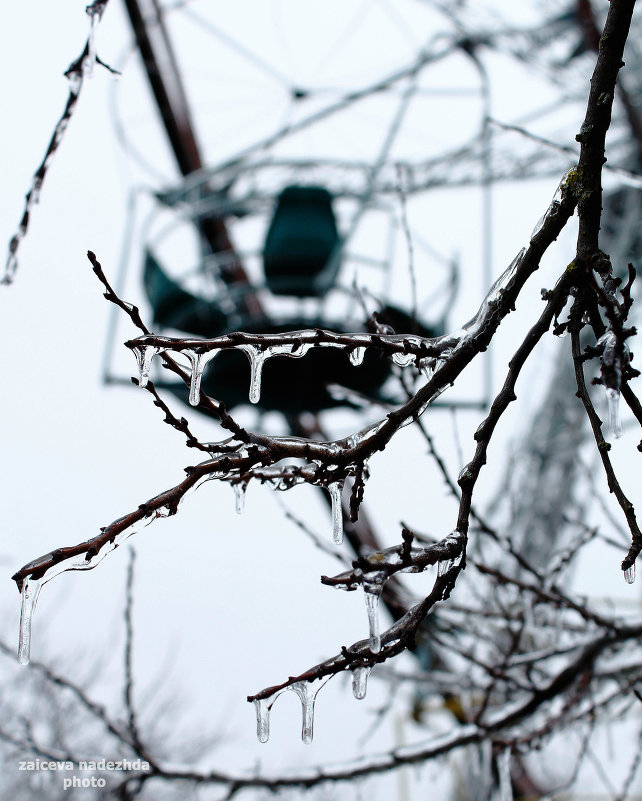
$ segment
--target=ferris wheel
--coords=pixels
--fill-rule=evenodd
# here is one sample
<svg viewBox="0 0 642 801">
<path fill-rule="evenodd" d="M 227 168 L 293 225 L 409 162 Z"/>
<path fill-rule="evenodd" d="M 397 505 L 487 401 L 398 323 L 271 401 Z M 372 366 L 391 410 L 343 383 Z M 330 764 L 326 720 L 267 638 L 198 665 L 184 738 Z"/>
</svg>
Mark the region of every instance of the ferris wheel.
<svg viewBox="0 0 642 801">
<path fill-rule="evenodd" d="M 341 331 L 362 331 L 369 314 L 377 312 L 377 324 L 428 337 L 443 334 L 464 266 L 439 241 L 439 231 L 431 230 L 429 197 L 436 187 L 474 185 L 481 212 L 477 270 L 483 288 L 491 285 L 492 184 L 503 170 L 494 150 L 489 81 L 475 41 L 449 26 L 441 13 L 428 3 L 345 2 L 303 7 L 292 0 L 219 8 L 207 3 L 124 0 L 136 39 L 119 66 L 124 71 L 138 52 L 146 70 L 148 109 L 141 108 L 140 87 L 121 80 L 114 94 L 114 120 L 124 151 L 148 178 L 146 194 L 151 207 L 142 236 L 142 255 L 124 254 L 120 287 L 132 271 L 140 277 L 158 329 L 209 338 L 233 331 L 272 333 L 318 327 Z M 267 410 L 284 406 L 283 385 L 292 387 L 290 412 L 317 411 L 351 402 L 359 395 L 385 402 L 392 364 L 369 354 L 365 371 L 352 370 L 345 354 L 322 350 L 280 368 L 278 359 L 266 375 L 260 405 Z M 247 363 L 239 352 L 228 352 L 214 362 L 204 377 L 203 389 L 232 407 L 247 401 Z M 490 372 L 486 369 L 479 398 L 449 401 L 448 405 L 483 406 L 490 391 Z M 149 153 L 161 131 L 172 151 L 162 167 Z M 106 351 L 106 381 L 118 381 L 111 360 L 115 322 Z M 528 172 L 533 153 L 509 168 Z M 182 385 L 167 385 L 176 395 L 187 395 Z"/>
</svg>

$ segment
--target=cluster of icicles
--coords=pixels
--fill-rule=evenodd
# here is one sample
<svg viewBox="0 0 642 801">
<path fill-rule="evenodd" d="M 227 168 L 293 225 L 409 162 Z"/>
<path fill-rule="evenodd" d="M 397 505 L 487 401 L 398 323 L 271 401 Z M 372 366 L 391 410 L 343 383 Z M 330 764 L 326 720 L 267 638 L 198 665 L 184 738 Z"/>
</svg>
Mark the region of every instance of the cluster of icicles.
<svg viewBox="0 0 642 801">
<path fill-rule="evenodd" d="M 338 335 L 331 332 L 310 329 L 269 336 L 271 344 L 264 344 L 262 335 L 225 335 L 209 340 L 192 340 L 146 335 L 126 343 L 133 351 L 139 368 L 139 386 L 146 387 L 154 355 L 168 351 L 181 353 L 190 361 L 191 367 L 189 401 L 191 405 L 199 405 L 201 380 L 206 366 L 221 350 L 233 348 L 244 352 L 250 361 L 249 401 L 255 404 L 260 401 L 262 372 L 266 360 L 277 355 L 300 359 L 313 347 L 333 347 L 346 351 L 352 364 L 356 367 L 361 365 L 368 347 L 383 348 L 400 368 L 413 365 L 429 379 L 452 353 L 478 334 L 487 321 L 490 310 L 517 271 L 526 250 L 522 248 L 505 272 L 497 279 L 482 302 L 476 315 L 460 329 L 453 333 L 434 338 L 427 338 L 416 335 L 378 334 L 360 334 Z M 245 341 L 239 342 L 241 336 Z"/>
<path fill-rule="evenodd" d="M 438 344 L 438 354 L 446 352 L 459 342 L 451 336 L 429 339 L 414 335 L 378 335 L 350 335 L 350 342 L 339 341 L 347 337 L 337 337 L 337 341 L 318 341 L 319 336 L 317 330 L 309 329 L 271 336 L 272 344 L 236 343 L 228 335 L 212 340 L 194 341 L 194 347 L 176 347 L 181 343 L 189 342 L 168 337 L 142 336 L 128 343 L 135 355 L 139 370 L 139 386 L 146 387 L 154 355 L 168 351 L 182 354 L 190 361 L 191 367 L 189 403 L 194 406 L 199 404 L 201 380 L 206 366 L 221 350 L 233 348 L 245 353 L 250 363 L 249 401 L 255 405 L 260 401 L 262 373 L 266 361 L 275 355 L 301 359 L 312 347 L 333 347 L 347 351 L 351 364 L 357 367 L 362 364 L 367 347 L 379 343 L 396 349 L 391 355 L 394 362 L 402 367 L 414 364 L 427 378 L 431 378 L 439 357 L 425 355 L 425 346 Z M 252 339 L 258 339 L 258 335 L 252 335 Z"/>
<path fill-rule="evenodd" d="M 257 722 L 257 738 L 261 743 L 265 743 L 269 740 L 270 728 L 270 712 L 277 698 L 287 690 L 294 692 L 300 699 L 302 707 L 302 728 L 301 735 L 303 743 L 310 744 L 313 739 L 314 711 L 316 697 L 321 689 L 332 676 L 326 676 L 309 681 L 302 681 L 296 682 L 276 692 L 267 698 L 254 700 Z M 352 688 L 354 697 L 359 700 L 365 699 L 367 690 L 367 681 L 372 667 L 366 666 L 358 666 L 352 670 Z"/>
</svg>

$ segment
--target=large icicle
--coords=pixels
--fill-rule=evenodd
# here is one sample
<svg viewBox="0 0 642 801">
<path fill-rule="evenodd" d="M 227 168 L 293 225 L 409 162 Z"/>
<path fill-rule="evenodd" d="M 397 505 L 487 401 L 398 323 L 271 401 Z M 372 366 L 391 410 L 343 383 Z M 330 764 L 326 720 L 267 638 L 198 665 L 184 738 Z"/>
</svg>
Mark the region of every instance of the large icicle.
<svg viewBox="0 0 642 801">
<path fill-rule="evenodd" d="M 264 364 L 269 355 L 267 352 L 252 345 L 239 345 L 238 349 L 243 351 L 248 357 L 250 364 L 251 375 L 250 380 L 249 399 L 251 403 L 256 404 L 260 401 L 262 372 Z"/>
<path fill-rule="evenodd" d="M 384 585 L 364 584 L 364 596 L 369 626 L 369 646 L 372 653 L 375 654 L 379 653 L 381 649 L 381 642 L 379 622 L 379 599 Z"/>
<path fill-rule="evenodd" d="M 618 390 L 611 388 L 607 388 L 606 391 L 608 408 L 609 424 L 610 431 L 615 438 L 621 437 L 622 433 L 622 428 L 620 414 L 620 393 Z"/>
<path fill-rule="evenodd" d="M 328 676 L 311 682 L 305 681 L 300 681 L 288 686 L 287 689 L 296 693 L 301 701 L 302 707 L 302 741 L 306 744 L 311 744 L 313 739 L 314 708 L 316 697 L 318 693 L 328 680 Z"/>
<path fill-rule="evenodd" d="M 507 268 L 494 283 L 483 300 L 475 316 L 463 326 L 462 335 L 456 348 L 461 347 L 468 341 L 479 333 L 480 326 L 485 320 L 491 305 L 497 302 L 517 271 L 523 259 L 526 249 L 522 248 Z"/>
<path fill-rule="evenodd" d="M 342 495 L 343 491 L 343 481 L 328 484 L 327 488 L 332 501 L 333 540 L 336 545 L 341 545 L 343 541 L 344 530 L 343 525 Z"/>
<path fill-rule="evenodd" d="M 23 585 L 21 593 L 21 608 L 19 637 L 18 658 L 19 663 L 26 666 L 30 660 L 30 651 L 32 628 L 33 613 L 35 609 L 41 587 L 43 582 L 40 580 L 35 580 L 31 578 L 27 578 Z"/>
<path fill-rule="evenodd" d="M 244 510 L 245 506 L 245 502 L 246 492 L 247 485 L 243 482 L 233 483 L 232 485 L 235 496 L 235 510 L 238 515 L 242 514 Z"/>
<path fill-rule="evenodd" d="M 191 372 L 189 401 L 190 405 L 197 406 L 200 400 L 200 387 L 203 373 L 207 364 L 220 352 L 217 350 L 212 350 L 208 352 L 197 352 L 189 350 L 184 350 L 184 355 L 188 357 L 191 363 Z"/>
<path fill-rule="evenodd" d="M 257 737 L 260 743 L 265 743 L 269 740 L 270 726 L 270 711 L 275 699 L 273 697 L 269 699 L 257 699 L 253 702 L 255 707 L 257 719 Z"/>
<path fill-rule="evenodd" d="M 142 389 L 147 385 L 153 357 L 160 352 L 162 349 L 152 345 L 138 345 L 133 349 L 139 370 L 139 385 Z"/>
</svg>

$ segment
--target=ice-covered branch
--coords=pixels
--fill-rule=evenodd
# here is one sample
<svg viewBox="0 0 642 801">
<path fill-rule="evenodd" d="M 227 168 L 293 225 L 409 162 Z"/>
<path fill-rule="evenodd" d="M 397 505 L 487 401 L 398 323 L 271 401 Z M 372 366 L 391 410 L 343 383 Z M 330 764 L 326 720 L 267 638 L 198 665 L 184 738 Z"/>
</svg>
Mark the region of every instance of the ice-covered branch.
<svg viewBox="0 0 642 801">
<path fill-rule="evenodd" d="M 473 459 L 466 465 L 459 475 L 458 482 L 461 492 L 461 496 L 456 528 L 466 536 L 467 535 L 472 506 L 473 491 L 481 469 L 485 465 L 488 446 L 498 421 L 510 403 L 516 400 L 515 385 L 521 370 L 536 344 L 549 329 L 553 320 L 563 307 L 573 284 L 573 276 L 571 271 L 566 271 L 559 280 L 554 290 L 547 294 L 547 304 L 538 321 L 530 330 L 510 361 L 507 375 L 503 387 L 492 403 L 489 413 L 484 421 L 480 425 L 474 435 L 477 445 Z"/>
<path fill-rule="evenodd" d="M 444 563 L 443 571 L 449 563 L 461 557 L 463 552 L 464 540 L 460 533 L 455 531 L 440 541 L 426 547 L 412 546 L 413 534 L 405 528 L 403 534 L 404 540 L 402 544 L 354 560 L 352 569 L 333 577 L 321 576 L 321 582 L 326 585 L 349 591 L 374 583 L 383 583 L 396 573 L 419 573 L 436 564 Z"/>
<path fill-rule="evenodd" d="M 546 681 L 538 685 L 533 684 L 512 704 L 490 709 L 483 720 L 458 726 L 443 735 L 438 735 L 425 742 L 397 748 L 390 752 L 368 756 L 341 765 L 310 769 L 274 777 L 251 775 L 231 775 L 221 771 L 202 772 L 176 769 L 164 769 L 161 763 L 157 768 L 157 775 L 170 779 L 182 779 L 196 782 L 228 785 L 230 797 L 245 789 L 256 788 L 275 790 L 291 787 L 308 788 L 330 782 L 351 781 L 358 778 L 394 770 L 404 765 L 423 763 L 466 746 L 490 739 L 504 746 L 528 742 L 532 739 L 541 739 L 553 735 L 550 722 L 589 719 L 593 713 L 619 696 L 610 688 L 605 697 L 579 704 L 587 693 L 577 692 L 577 682 L 591 675 L 596 660 L 613 647 L 634 641 L 642 636 L 642 626 L 624 626 L 608 634 L 599 633 L 573 652 Z M 344 656 L 339 656 L 289 681 L 310 684 L 310 690 L 304 695 L 300 688 L 295 691 L 306 699 L 303 703 L 313 707 L 314 697 L 319 688 L 314 682 L 333 672 L 348 669 Z M 269 734 L 269 711 L 278 694 L 291 685 L 287 682 L 248 698 L 258 706 L 263 701 L 263 708 L 258 714 L 260 731 Z M 576 690 L 563 705 L 564 713 L 557 712 L 544 719 L 535 714 L 541 707 L 565 696 L 574 686 Z"/>
<path fill-rule="evenodd" d="M 625 516 L 632 538 L 632 544 L 630 549 L 622 563 L 622 568 L 627 582 L 632 583 L 635 577 L 635 561 L 642 548 L 642 533 L 637 522 L 634 506 L 625 494 L 618 480 L 609 455 L 610 444 L 605 440 L 601 429 L 602 423 L 589 396 L 584 377 L 583 363 L 578 326 L 573 326 L 571 332 L 571 337 L 576 378 L 578 389 L 578 396 L 584 405 L 607 479 L 609 489 L 615 496 Z"/>
<path fill-rule="evenodd" d="M 22 593 L 20 661 L 28 662 L 32 615 L 42 585 L 63 571 L 91 569 L 107 554 L 137 530 L 159 517 L 175 514 L 179 503 L 188 492 L 207 480 L 236 476 L 240 479 L 253 468 L 274 465 L 282 459 L 299 458 L 317 464 L 312 482 L 328 488 L 333 494 L 335 541 L 341 542 L 339 519 L 340 488 L 347 475 L 359 475 L 371 454 L 383 449 L 400 428 L 420 415 L 441 392 L 460 374 L 476 355 L 486 349 L 502 320 L 514 307 L 516 299 L 528 278 L 537 268 L 545 250 L 557 236 L 576 206 L 573 194 L 563 185 L 538 226 L 527 248 L 522 250 L 491 288 L 474 317 L 454 334 L 432 340 L 394 335 L 355 334 L 352 339 L 322 330 L 295 332 L 264 340 L 260 337 L 238 333 L 210 340 L 177 340 L 150 335 L 136 307 L 121 300 L 112 289 L 95 255 L 87 252 L 95 273 L 106 288 L 105 297 L 125 311 L 144 336 L 127 344 L 136 352 L 139 369 L 139 385 L 146 386 L 153 356 L 160 352 L 167 367 L 190 384 L 190 401 L 220 421 L 245 447 L 188 469 L 188 476 L 183 482 L 153 498 L 103 529 L 99 535 L 77 545 L 57 549 L 24 566 L 13 577 Z M 432 371 L 426 384 L 401 407 L 365 429 L 337 442 L 321 443 L 294 437 L 271 437 L 245 432 L 227 413 L 222 404 L 206 396 L 200 389 L 200 378 L 206 363 L 221 349 L 237 347 L 245 351 L 253 364 L 251 394 L 257 391 L 261 368 L 271 346 L 274 350 L 268 355 L 301 356 L 313 346 L 340 346 L 359 356 L 352 361 L 357 363 L 369 346 L 403 355 L 399 361 L 430 359 Z M 458 530 L 466 532 L 470 499 L 460 476 L 460 485 L 463 490 Z M 170 349 L 188 354 L 193 365 L 190 375 L 165 352 Z M 375 620 L 374 592 L 365 596 L 371 601 L 370 620 Z M 296 478 L 307 478 L 303 470 Z"/>
<path fill-rule="evenodd" d="M 110 302 L 116 305 L 127 314 L 134 325 L 146 335 L 150 333 L 149 329 L 142 321 L 138 307 L 119 298 L 113 289 L 104 273 L 102 266 L 93 252 L 88 250 L 87 257 L 92 265 L 93 271 L 106 290 L 104 297 Z M 199 411 L 217 420 L 223 428 L 231 432 L 235 438 L 242 442 L 249 442 L 249 435 L 227 412 L 223 404 L 209 398 L 201 391 L 198 403 Z M 179 365 L 165 353 L 162 357 L 164 366 L 183 380 L 189 383 L 189 375 L 184 368 Z"/>
<path fill-rule="evenodd" d="M 348 647 L 342 647 L 341 653 L 278 685 L 269 687 L 246 699 L 255 705 L 257 717 L 257 736 L 261 742 L 267 741 L 269 734 L 269 722 L 270 712 L 279 695 L 286 690 L 293 690 L 301 698 L 303 722 L 302 737 L 305 742 L 312 742 L 314 705 L 317 693 L 332 676 L 347 670 L 352 671 L 354 696 L 358 699 L 365 698 L 368 676 L 373 665 L 387 660 L 414 645 L 416 632 L 426 616 L 438 602 L 447 598 L 455 582 L 459 569 L 458 565 L 452 565 L 437 576 L 433 588 L 427 597 L 411 609 L 385 632 L 381 634 L 377 631 L 374 640 L 372 626 L 369 640 L 361 640 Z M 369 594 L 366 588 L 366 599 Z"/>
<path fill-rule="evenodd" d="M 82 53 L 68 68 L 65 73 L 69 88 L 66 104 L 62 114 L 55 127 L 43 159 L 33 175 L 31 185 L 26 195 L 22 218 L 16 232 L 9 243 L 4 275 L 0 283 L 9 284 L 13 282 L 18 266 L 17 254 L 20 244 L 27 233 L 33 208 L 39 201 L 40 194 L 45 178 L 75 110 L 85 78 L 90 76 L 95 62 L 99 62 L 109 70 L 113 71 L 97 58 L 95 40 L 96 31 L 109 0 L 96 0 L 85 8 L 90 18 L 90 30 Z"/>
</svg>

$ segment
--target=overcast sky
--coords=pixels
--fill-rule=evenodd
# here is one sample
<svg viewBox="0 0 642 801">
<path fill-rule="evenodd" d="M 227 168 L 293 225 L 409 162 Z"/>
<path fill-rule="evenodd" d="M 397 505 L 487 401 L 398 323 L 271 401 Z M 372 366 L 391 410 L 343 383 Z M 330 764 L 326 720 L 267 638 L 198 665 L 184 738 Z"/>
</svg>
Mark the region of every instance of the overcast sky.
<svg viewBox="0 0 642 801">
<path fill-rule="evenodd" d="M 115 135 L 109 97 L 115 79 L 99 66 L 84 87 L 78 109 L 49 174 L 19 255 L 20 267 L 14 286 L 0 289 L 2 408 L 0 427 L 3 498 L 0 603 L 3 638 L 17 643 L 19 596 L 9 577 L 20 565 L 58 546 L 74 544 L 182 478 L 182 468 L 195 460 L 178 433 L 165 426 L 147 394 L 126 388 L 105 388 L 100 379 L 110 311 L 84 254 L 93 249 L 112 279 L 117 273 L 131 189 L 143 182 L 158 188 L 171 178 L 172 166 L 157 121 L 152 117 L 138 63 L 130 58 L 120 79 L 122 116 L 162 178 L 155 177 L 124 155 Z M 135 661 L 141 696 L 160 683 L 160 693 L 185 699 L 177 723 L 188 731 L 199 719 L 228 738 L 208 763 L 246 768 L 258 759 L 272 772 L 286 764 L 315 763 L 354 755 L 386 690 L 373 678 L 366 701 L 354 701 L 347 683 L 336 677 L 318 696 L 314 746 L 300 744 L 299 702 L 290 694 L 275 705 L 270 743 L 256 744 L 254 714 L 244 697 L 305 669 L 367 634 L 361 593 L 338 593 L 320 585 L 318 576 L 340 571 L 340 563 L 313 546 L 281 512 L 280 502 L 307 519 L 318 534 L 331 540 L 330 514 L 314 490 L 305 487 L 277 497 L 264 488 L 250 486 L 244 516 L 235 515 L 232 489 L 211 482 L 188 500 L 177 517 L 159 522 L 136 537 Z M 20 218 L 24 193 L 66 99 L 65 69 L 81 50 L 88 30 L 82 2 L 13 4 L 0 28 L 5 122 L 0 131 L 4 170 L 0 198 L 0 242 L 9 241 Z M 419 4 L 372 3 L 378 14 L 362 28 L 354 22 L 364 12 L 362 3 L 300 4 L 295 18 L 290 3 L 227 3 L 217 24 L 253 51 L 263 42 L 262 57 L 295 83 L 318 80 L 358 82 L 378 70 L 379 58 L 404 66 L 404 38 L 421 43 Z M 85 677 L 88 652 L 107 666 L 96 690 L 108 698 L 119 666 L 127 552 L 122 547 L 89 574 L 64 574 L 43 589 L 34 623 L 33 657 L 62 661 L 73 676 Z M 229 156 L 287 113 L 264 101 L 279 81 L 243 67 L 229 51 L 210 68 L 206 42 L 221 48 L 220 38 L 204 37 L 192 20 L 179 29 L 180 52 L 195 75 L 201 60 L 205 79 L 197 83 L 195 104 L 208 158 Z M 399 465 L 424 465 L 422 446 L 407 428 L 373 465 L 367 492 L 384 543 L 397 542 L 401 518 L 437 536 L 452 529 L 455 509 L 433 471 L 400 473 Z M 420 228 L 442 254 L 462 260 L 464 285 L 452 317 L 460 324 L 474 314 L 481 297 L 480 193 L 440 193 L 427 201 L 431 220 Z M 553 195 L 557 179 L 496 190 L 493 276 L 498 275 L 522 246 Z M 336 139 L 300 139 L 299 150 L 359 151 L 364 127 L 375 126 L 379 109 L 373 108 L 349 121 L 336 124 Z M 98 53 L 107 63 L 117 64 L 130 35 L 119 1 L 111 0 L 97 36 Z M 469 117 L 445 111 L 411 120 L 434 152 L 459 136 Z M 535 100 L 535 89 L 505 75 L 497 101 L 499 117 L 507 119 Z M 364 747 L 373 750 L 421 736 L 400 719 L 379 729 Z M 459 434 L 466 459 L 480 414 L 460 413 Z M 141 302 L 134 246 L 128 283 L 129 300 Z M 499 376 L 513 340 L 510 328 L 493 356 Z M 452 416 L 438 411 L 435 426 L 444 445 L 451 437 Z M 459 87 L 474 83 L 474 73 L 464 66 L 447 76 Z M 571 252 L 568 247 L 533 289 L 533 299 Z M 216 429 L 192 414 L 195 431 L 205 440 L 217 437 Z M 311 30 L 335 42 L 310 54 Z M 501 437 L 505 445 L 516 432 L 517 419 L 509 415 Z M 134 359 L 127 353 L 117 356 L 118 367 L 134 375 Z M 413 590 L 427 593 L 431 576 L 414 577 Z M 344 434 L 354 420 L 344 416 L 328 422 Z M 539 388 L 532 375 L 530 387 L 525 407 L 534 405 Z M 408 287 L 407 261 L 399 264 L 398 286 Z M 460 465 L 456 448 L 446 452 L 455 475 Z M 488 493 L 499 476 L 490 474 L 482 480 Z M 119 342 L 135 333 L 125 322 Z"/>
</svg>

